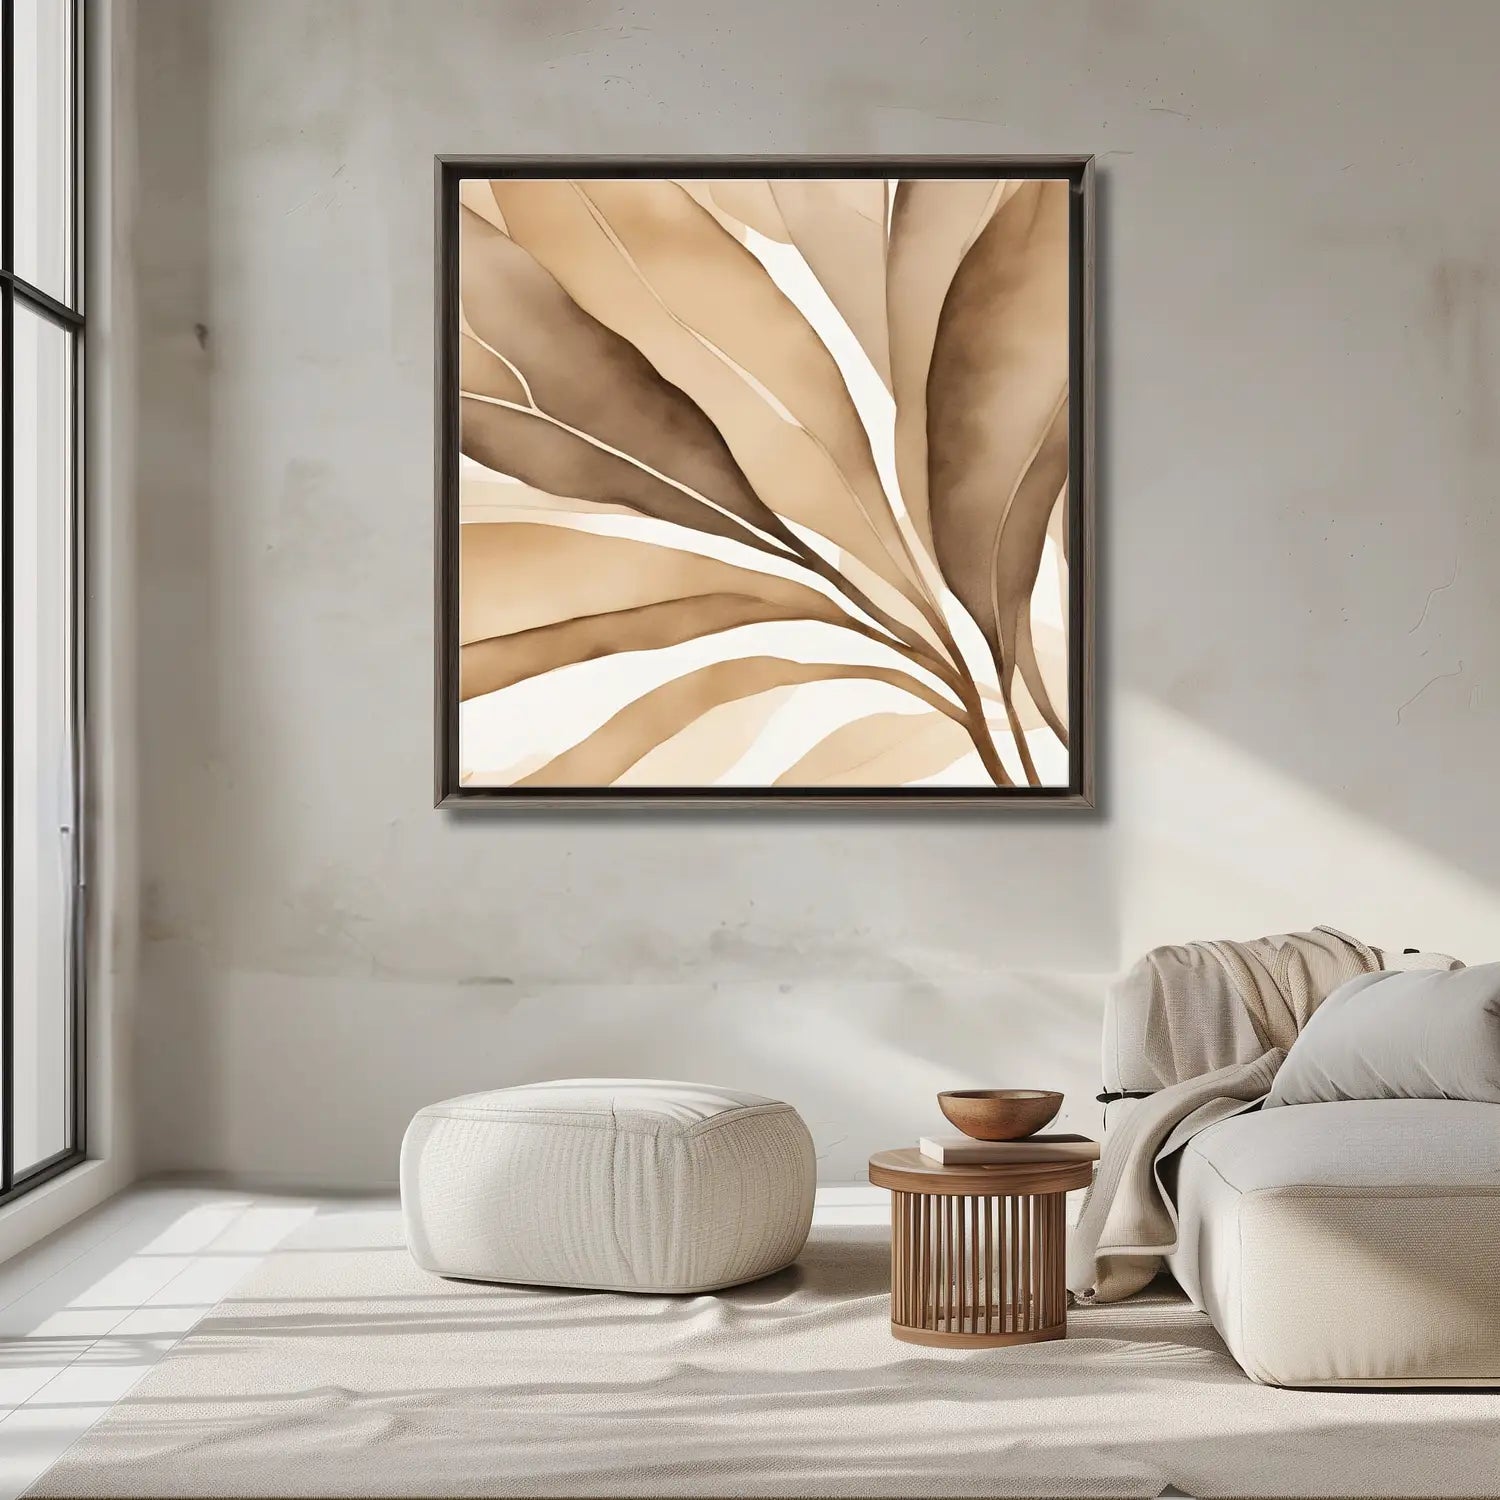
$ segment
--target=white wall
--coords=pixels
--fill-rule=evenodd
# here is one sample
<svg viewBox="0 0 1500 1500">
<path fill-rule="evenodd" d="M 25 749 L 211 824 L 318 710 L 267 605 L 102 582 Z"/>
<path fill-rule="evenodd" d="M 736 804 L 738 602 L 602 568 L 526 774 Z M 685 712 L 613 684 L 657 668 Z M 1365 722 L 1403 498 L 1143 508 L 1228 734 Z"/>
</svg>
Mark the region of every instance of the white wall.
<svg viewBox="0 0 1500 1500">
<path fill-rule="evenodd" d="M 1092 1126 L 1101 994 L 1110 974 L 1154 942 L 1332 922 L 1382 943 L 1439 946 L 1479 960 L 1500 950 L 1493 752 L 1500 723 L 1496 367 L 1500 178 L 1492 168 L 1500 5 L 1321 1 L 1027 3 L 390 0 L 143 0 L 141 19 L 140 740 L 143 859 L 141 1089 L 145 1164 L 347 1183 L 389 1180 L 405 1118 L 433 1097 L 526 1078 L 597 1073 L 705 1077 L 783 1095 L 804 1109 L 831 1180 L 859 1177 L 868 1153 L 933 1124 L 936 1088 L 990 1082 L 1065 1086 L 1070 1125 Z M 1101 184 L 1101 817 L 994 813 L 441 815 L 431 810 L 432 158 L 435 153 L 1097 152 Z"/>
</svg>

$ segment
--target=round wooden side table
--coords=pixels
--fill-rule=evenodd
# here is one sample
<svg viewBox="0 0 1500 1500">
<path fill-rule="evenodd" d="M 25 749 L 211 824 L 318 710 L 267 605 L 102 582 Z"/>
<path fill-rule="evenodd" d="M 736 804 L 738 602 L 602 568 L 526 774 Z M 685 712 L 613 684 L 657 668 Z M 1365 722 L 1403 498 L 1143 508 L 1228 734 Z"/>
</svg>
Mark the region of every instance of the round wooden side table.
<svg viewBox="0 0 1500 1500">
<path fill-rule="evenodd" d="M 869 1160 L 869 1181 L 892 1192 L 892 1259 L 891 1332 L 898 1340 L 945 1347 L 996 1347 L 1060 1338 L 1066 1334 L 1065 1239 L 1065 1194 L 1092 1181 L 1093 1162 L 1041 1160 L 1015 1164 L 944 1166 L 908 1148 L 878 1153 Z"/>
</svg>

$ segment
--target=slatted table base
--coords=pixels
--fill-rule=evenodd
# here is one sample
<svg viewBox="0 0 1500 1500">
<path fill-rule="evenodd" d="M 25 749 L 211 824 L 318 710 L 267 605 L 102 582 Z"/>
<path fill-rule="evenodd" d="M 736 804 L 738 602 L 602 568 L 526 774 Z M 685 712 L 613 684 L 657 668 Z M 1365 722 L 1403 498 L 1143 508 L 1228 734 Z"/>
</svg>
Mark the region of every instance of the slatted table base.
<svg viewBox="0 0 1500 1500">
<path fill-rule="evenodd" d="M 892 1281 L 891 1332 L 900 1340 L 932 1346 L 996 1347 L 1062 1338 L 1066 1331 L 1065 1242 L 1065 1192 L 980 1196 L 892 1191 Z"/>
</svg>

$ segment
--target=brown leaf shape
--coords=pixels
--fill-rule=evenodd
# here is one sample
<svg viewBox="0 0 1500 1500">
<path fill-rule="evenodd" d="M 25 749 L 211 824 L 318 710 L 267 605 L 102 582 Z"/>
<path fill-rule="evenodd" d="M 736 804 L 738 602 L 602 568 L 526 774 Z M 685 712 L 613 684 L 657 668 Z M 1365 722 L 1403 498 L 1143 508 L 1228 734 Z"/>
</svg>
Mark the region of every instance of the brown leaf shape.
<svg viewBox="0 0 1500 1500">
<path fill-rule="evenodd" d="M 897 470 L 902 498 L 916 532 L 928 547 L 932 546 L 927 473 L 927 383 L 940 313 L 958 265 L 997 205 L 1001 189 L 1020 187 L 1020 183 L 976 180 L 903 180 L 895 186 L 885 289 L 890 353 L 891 387 L 896 402 L 895 431 Z"/>
<path fill-rule="evenodd" d="M 461 701 L 480 696 L 562 667 L 619 653 L 669 647 L 750 624 L 807 618 L 795 609 L 746 595 L 693 595 L 571 620 L 465 644 L 460 651 Z"/>
<path fill-rule="evenodd" d="M 961 712 L 924 684 L 900 671 L 869 666 L 792 662 L 775 657 L 761 656 L 730 660 L 704 666 L 648 692 L 617 713 L 592 734 L 516 784 L 522 787 L 571 786 L 599 787 L 611 784 L 648 752 L 718 705 L 785 685 L 844 678 L 864 678 L 887 682 L 919 697 L 962 723 Z"/>
<path fill-rule="evenodd" d="M 1066 721 L 1053 704 L 1037 658 L 1030 621 L 1028 617 L 1021 621 L 1014 650 L 1016 667 L 1031 699 L 1043 719 L 1066 747 L 1068 742 Z"/>
<path fill-rule="evenodd" d="M 586 313 L 526 251 L 474 213 L 463 210 L 461 217 L 462 308 L 479 341 L 513 367 L 518 395 L 493 399 L 469 395 L 462 401 L 462 449 L 479 462 L 552 493 L 630 504 L 642 513 L 715 534 L 735 537 L 772 552 L 781 549 L 738 522 L 747 521 L 769 537 L 787 538 L 786 527 L 756 496 L 710 421 L 681 390 L 664 380 L 639 351 Z M 490 363 L 483 378 L 497 378 Z"/>
<path fill-rule="evenodd" d="M 782 577 L 733 566 L 720 560 L 638 539 L 528 522 L 464 525 L 460 535 L 460 696 L 464 701 L 570 664 L 623 652 L 657 649 L 753 623 L 799 619 L 845 626 L 876 640 L 879 634 L 852 621 L 824 594 Z"/>
<path fill-rule="evenodd" d="M 1069 185 L 1065 181 L 1027 180 L 993 216 L 955 273 L 938 323 L 927 390 L 928 472 L 935 553 L 951 589 L 981 627 L 1008 682 L 1019 609 L 1027 609 L 1050 510 L 1067 475 L 1068 290 Z"/>
<path fill-rule="evenodd" d="M 785 787 L 859 786 L 900 786 L 932 776 L 972 752 L 975 746 L 969 736 L 947 716 L 931 713 L 904 714 L 888 712 L 857 719 L 832 732 L 777 778 L 775 785 Z"/>
<path fill-rule="evenodd" d="M 762 265 L 677 184 L 668 181 L 505 181 L 494 184 L 512 234 L 589 314 L 633 344 L 668 381 L 690 392 L 721 434 L 752 487 L 780 516 L 814 530 L 866 564 L 911 601 L 922 595 L 875 467 L 868 439 L 834 359 Z"/>
<path fill-rule="evenodd" d="M 1059 702 L 1054 701 L 1038 656 L 1033 636 L 1032 610 L 1029 606 L 1018 614 L 1013 652 L 1015 665 L 1040 713 L 1064 744 L 1068 743 L 1067 730 L 1068 705 L 1065 697 Z M 1066 650 L 1068 614 L 1067 521 L 1067 485 L 1065 483 L 1056 501 L 1050 509 L 1042 547 L 1037 548 L 1039 558 L 1047 537 L 1051 538 L 1057 548 L 1057 554 L 1064 663 L 1062 676 L 1066 677 Z"/>
<path fill-rule="evenodd" d="M 774 618 L 796 617 L 842 623 L 846 618 L 838 606 L 817 590 L 778 575 L 740 567 L 715 558 L 645 540 L 540 523 L 508 522 L 463 525 L 460 532 L 459 638 L 463 644 L 675 599 L 723 595 L 759 600 L 778 609 Z"/>
<path fill-rule="evenodd" d="M 886 182 L 882 179 L 796 179 L 776 179 L 769 188 L 791 239 L 868 356 L 887 388 L 891 385 L 886 309 Z"/>
<path fill-rule="evenodd" d="M 1066 744 L 1066 731 L 1051 704 L 1038 669 L 1031 639 L 1031 601 L 1046 538 L 1047 525 L 1059 486 L 1066 477 L 1069 453 L 1068 403 L 1063 400 L 1003 516 L 994 541 L 992 587 L 995 610 L 999 625 L 1003 685 L 1008 685 L 1018 665 L 1043 717 Z"/>
<path fill-rule="evenodd" d="M 524 386 L 511 367 L 470 333 L 462 333 L 459 342 L 459 381 L 461 393 L 482 395 L 498 400 L 526 404 L 527 396 Z"/>
<path fill-rule="evenodd" d="M 1048 527 L 1048 534 L 1054 542 L 1063 563 L 1068 564 L 1070 546 L 1069 527 L 1068 489 L 1066 483 L 1060 492 L 1049 518 Z"/>
<path fill-rule="evenodd" d="M 600 452 L 594 445 L 527 416 L 465 396 L 462 405 L 462 451 L 484 465 L 541 488 L 600 503 L 625 503 L 635 512 L 722 537 L 735 539 L 768 552 L 780 551 L 713 508 L 705 506 L 625 461 Z"/>
</svg>

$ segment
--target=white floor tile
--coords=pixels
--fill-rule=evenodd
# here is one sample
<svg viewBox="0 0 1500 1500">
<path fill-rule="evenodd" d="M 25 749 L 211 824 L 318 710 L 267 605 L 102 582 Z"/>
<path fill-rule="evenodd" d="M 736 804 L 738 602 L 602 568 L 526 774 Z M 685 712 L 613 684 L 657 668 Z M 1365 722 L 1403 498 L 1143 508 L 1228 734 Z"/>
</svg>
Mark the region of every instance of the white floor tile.
<svg viewBox="0 0 1500 1500">
<path fill-rule="evenodd" d="M 173 1187 L 130 1192 L 62 1231 L 0 1273 L 0 1500 L 19 1495 L 187 1333 L 269 1251 L 318 1211 L 314 1202 Z"/>
<path fill-rule="evenodd" d="M 15 1500 L 109 1409 L 109 1402 L 92 1405 L 50 1406 L 39 1402 L 24 1405 L 0 1420 L 0 1500 Z"/>
<path fill-rule="evenodd" d="M 135 1358 L 114 1364 L 102 1358 L 92 1360 L 86 1356 L 68 1366 L 31 1397 L 22 1409 L 44 1407 L 60 1409 L 112 1404 L 124 1395 L 175 1341 L 155 1341 L 155 1345 L 140 1347 Z M 0 1424 L 0 1435 L 4 1435 L 4 1424 Z"/>
<path fill-rule="evenodd" d="M 156 1362 L 181 1340 L 181 1333 L 150 1335 L 139 1332 L 116 1329 L 113 1333 L 95 1342 L 66 1367 L 69 1372 L 82 1368 L 105 1366 L 114 1367 L 138 1366 L 143 1370 Z"/>
<path fill-rule="evenodd" d="M 248 1199 L 236 1198 L 224 1203 L 202 1204 L 178 1215 L 136 1253 L 143 1257 L 193 1255 L 207 1250 L 239 1220 L 251 1205 Z"/>
<path fill-rule="evenodd" d="M 204 1315 L 212 1309 L 214 1302 L 191 1303 L 166 1301 L 152 1304 L 128 1313 L 111 1331 L 107 1338 L 130 1337 L 177 1339 L 189 1332 Z"/>
<path fill-rule="evenodd" d="M 53 1356 L 36 1351 L 32 1363 L 11 1365 L 0 1369 L 0 1416 L 23 1404 L 64 1369 L 74 1355 L 60 1362 Z"/>
<path fill-rule="evenodd" d="M 154 1213 L 162 1213 L 162 1205 L 145 1194 L 124 1193 L 114 1198 L 25 1251 L 0 1265 L 0 1308 L 7 1306 L 52 1277 L 62 1272 L 97 1245 Z"/>
<path fill-rule="evenodd" d="M 252 1203 L 212 1241 L 214 1254 L 263 1254 L 279 1245 L 293 1232 L 313 1217 L 317 1210 L 313 1204 L 258 1204 Z"/>
<path fill-rule="evenodd" d="M 171 1280 L 141 1300 L 148 1306 L 157 1300 L 169 1304 L 214 1304 L 230 1293 L 234 1286 L 264 1258 L 260 1255 L 216 1255 L 210 1258 L 196 1259 L 178 1271 Z"/>
<path fill-rule="evenodd" d="M 120 1269 L 185 1211 L 183 1200 L 177 1195 L 174 1201 L 152 1201 L 141 1214 L 123 1219 L 106 1238 L 87 1240 L 76 1254 L 66 1256 L 67 1228 L 48 1241 L 52 1265 L 50 1273 L 32 1282 L 0 1308 L 0 1339 L 34 1331 L 49 1314 L 73 1305 L 99 1308 L 112 1303 L 107 1288 L 101 1290 L 100 1283 Z M 122 1313 L 139 1304 L 147 1294 L 137 1290 L 150 1281 L 151 1272 L 130 1273 L 118 1286 L 118 1299 L 112 1302 Z M 165 1271 L 168 1280 L 181 1266 Z"/>
</svg>

